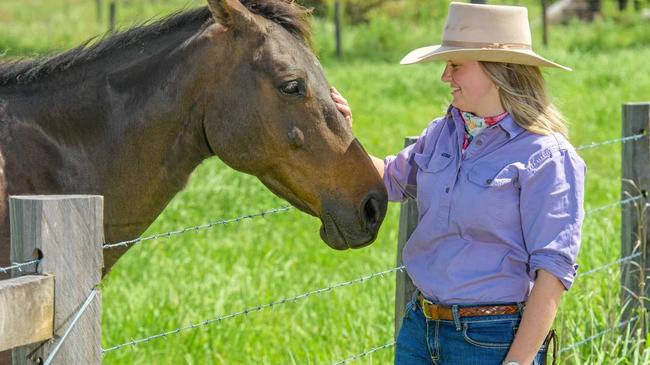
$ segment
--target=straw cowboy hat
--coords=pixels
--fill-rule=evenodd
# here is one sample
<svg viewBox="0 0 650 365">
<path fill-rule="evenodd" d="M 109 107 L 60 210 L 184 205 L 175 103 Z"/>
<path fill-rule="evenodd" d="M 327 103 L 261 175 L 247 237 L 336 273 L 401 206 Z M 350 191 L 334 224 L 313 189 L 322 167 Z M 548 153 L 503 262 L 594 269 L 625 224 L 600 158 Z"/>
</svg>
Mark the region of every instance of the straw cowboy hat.
<svg viewBox="0 0 650 365">
<path fill-rule="evenodd" d="M 540 66 L 557 67 L 571 72 L 571 68 L 550 61 L 533 52 L 531 43 L 531 36 L 526 7 L 516 6 L 485 5 L 451 2 L 443 36 L 442 44 L 415 49 L 409 53 L 401 60 L 401 64 L 410 64 L 426 62 L 437 60 L 471 60 L 509 63 Z"/>
</svg>

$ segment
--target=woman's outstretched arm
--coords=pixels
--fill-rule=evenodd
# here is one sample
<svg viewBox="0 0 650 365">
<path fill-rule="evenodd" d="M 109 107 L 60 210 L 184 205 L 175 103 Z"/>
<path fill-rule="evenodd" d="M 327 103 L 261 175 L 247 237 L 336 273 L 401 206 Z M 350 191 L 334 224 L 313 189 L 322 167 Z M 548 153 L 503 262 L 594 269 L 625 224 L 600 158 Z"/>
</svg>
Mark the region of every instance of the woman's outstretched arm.
<svg viewBox="0 0 650 365">
<path fill-rule="evenodd" d="M 349 124 L 352 128 L 352 112 L 348 102 L 336 89 L 337 88 L 331 87 L 331 96 L 336 105 L 337 109 L 342 113 L 345 119 Z M 385 166 L 384 164 L 384 160 L 369 154 L 370 158 L 372 159 L 373 163 L 379 174 L 383 178 Z"/>
</svg>

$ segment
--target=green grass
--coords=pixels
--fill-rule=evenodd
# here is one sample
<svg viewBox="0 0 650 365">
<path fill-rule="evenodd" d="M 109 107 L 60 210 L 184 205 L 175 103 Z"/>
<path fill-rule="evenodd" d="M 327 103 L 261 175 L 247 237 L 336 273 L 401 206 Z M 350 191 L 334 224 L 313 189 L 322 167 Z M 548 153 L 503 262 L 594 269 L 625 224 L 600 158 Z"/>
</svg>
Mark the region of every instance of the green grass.
<svg viewBox="0 0 650 365">
<path fill-rule="evenodd" d="M 107 347 L 344 281 L 395 266 L 398 205 L 391 205 L 377 241 L 369 248 L 347 252 L 334 252 L 319 240 L 318 221 L 294 210 L 276 215 L 134 246 L 103 282 L 103 347 Z M 273 308 L 106 354 L 104 364 L 329 364 L 393 339 L 394 280 L 392 275 Z M 315 23 L 315 48 L 321 57 L 328 79 L 348 98 L 354 110 L 355 132 L 370 153 L 381 156 L 400 150 L 404 136 L 419 134 L 429 121 L 444 112 L 449 101 L 448 89 L 439 80 L 442 65 L 397 66 L 398 59 L 411 48 L 435 42 L 442 24 L 438 19 L 431 24 L 403 23 L 380 16 L 369 25 L 346 30 L 346 59 L 340 62 L 332 58 L 332 26 L 322 20 Z M 575 72 L 545 70 L 551 93 L 571 124 L 571 141 L 577 145 L 621 136 L 621 103 L 650 99 L 650 42 L 648 26 L 631 13 L 616 14 L 610 10 L 611 15 L 591 26 L 574 22 L 567 27 L 551 27 L 550 48 L 541 48 L 537 29 L 535 48 L 547 57 L 574 68 Z M 96 24 L 93 0 L 4 0 L 0 5 L 0 50 L 10 57 L 47 53 L 67 49 L 104 30 L 106 23 Z M 193 175 L 188 187 L 175 198 L 146 234 L 160 232 L 265 210 L 286 204 L 266 190 L 255 178 L 233 171 L 215 158 L 205 161 Z M 557 323 L 564 347 L 616 324 L 620 310 L 619 269 L 615 266 L 579 280 L 564 297 Z M 620 258 L 620 214 L 616 208 L 586 218 L 579 262 L 584 271 Z M 617 201 L 620 196 L 620 145 L 614 144 L 582 152 L 588 166 L 587 209 Z M 649 364 L 650 356 L 630 348 L 636 337 L 615 332 L 597 339 L 563 355 L 563 364 Z M 161 16 L 188 3 L 197 6 L 203 1 L 124 1 L 119 8 L 119 23 L 125 26 L 155 15 Z M 356 362 L 360 364 L 390 364 L 394 350 L 388 348 Z"/>
</svg>

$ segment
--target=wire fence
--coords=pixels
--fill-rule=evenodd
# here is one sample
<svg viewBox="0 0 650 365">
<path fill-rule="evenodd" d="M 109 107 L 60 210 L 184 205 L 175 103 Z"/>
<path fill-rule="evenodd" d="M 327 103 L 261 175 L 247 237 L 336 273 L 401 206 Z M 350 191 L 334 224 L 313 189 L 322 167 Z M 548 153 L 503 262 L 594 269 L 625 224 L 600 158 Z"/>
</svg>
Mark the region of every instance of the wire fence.
<svg viewBox="0 0 650 365">
<path fill-rule="evenodd" d="M 245 215 L 235 218 L 218 220 L 213 222 L 202 225 L 184 228 L 178 230 L 161 233 L 126 241 L 102 245 L 104 249 L 109 249 L 117 247 L 125 247 L 138 244 L 145 241 L 149 241 L 173 236 L 204 229 L 212 228 L 221 225 L 240 222 L 244 220 L 248 220 L 267 216 L 288 211 L 292 209 L 291 207 L 274 208 L 258 213 Z M 586 216 L 616 207 L 623 206 L 644 199 L 643 195 L 639 195 L 591 209 L 585 211 Z M 41 261 L 37 259 L 31 261 L 20 263 L 12 263 L 12 265 L 7 267 L 0 267 L 0 272 L 4 273 L 8 273 L 13 270 L 17 270 L 22 271 L 22 268 L 39 263 Z"/>
<path fill-rule="evenodd" d="M 375 347 L 358 354 L 351 356 L 347 358 L 334 363 L 331 365 L 337 365 L 346 364 L 353 361 L 360 359 L 373 353 L 378 351 L 392 347 L 397 343 L 393 341 L 388 343 L 381 346 Z"/>
<path fill-rule="evenodd" d="M 363 283 L 378 277 L 382 277 L 393 272 L 405 270 L 405 266 L 401 266 L 379 272 L 374 273 L 349 281 L 339 283 L 319 289 L 310 291 L 299 295 L 278 300 L 265 304 L 254 306 L 237 312 L 198 322 L 172 330 L 135 340 L 128 341 L 128 342 L 110 347 L 106 349 L 102 349 L 102 353 L 113 351 L 128 346 L 133 346 L 153 340 L 189 330 L 196 329 L 209 324 L 249 314 L 249 313 L 256 312 L 266 309 L 289 303 L 293 303 L 311 296 L 321 294 L 336 289 L 356 284 Z"/>
<path fill-rule="evenodd" d="M 19 270 L 17 271 L 22 272 L 22 268 L 33 265 L 38 264 L 40 260 L 36 259 L 31 261 L 19 263 L 12 263 L 12 265 L 5 267 L 0 267 L 0 272 L 5 273 L 9 273 L 14 270 Z"/>
<path fill-rule="evenodd" d="M 371 274 L 352 280 L 335 284 L 316 290 L 247 308 L 240 311 L 196 322 L 171 330 L 112 346 L 101 350 L 102 354 L 137 345 L 183 332 L 200 328 L 204 326 L 282 305 L 299 301 L 314 295 L 325 293 L 340 288 L 361 283 L 396 272 L 405 270 L 404 265 Z M 120 242 L 103 244 L 103 249 L 132 246 L 144 242 L 179 235 L 191 232 L 263 217 L 289 211 L 291 207 L 285 206 L 251 214 L 244 215 L 234 218 L 218 220 L 201 225 L 189 227 L 167 232 Z M 617 207 L 623 208 L 627 205 L 643 200 L 645 196 L 639 195 L 584 211 L 586 216 Z M 619 142 L 623 143 L 639 140 L 646 137 L 645 133 L 620 138 L 602 141 L 576 147 L 577 151 L 587 150 Z M 634 321 L 636 317 L 607 329 L 560 350 L 560 354 L 574 349 L 623 326 Z M 394 346 L 396 342 L 392 341 L 383 345 L 372 348 L 334 363 L 333 365 L 345 364 Z M 636 253 L 592 269 L 583 273 L 578 277 L 584 277 L 606 269 L 615 265 L 630 262 L 642 254 Z M 39 259 L 26 262 L 16 263 L 6 267 L 0 267 L 0 272 L 8 273 L 14 270 L 22 271 L 26 267 L 39 264 Z M 74 324 L 94 297 L 91 293 L 85 304 L 77 314 L 74 321 L 49 358 L 53 358 L 61 344 Z"/>
<path fill-rule="evenodd" d="M 218 220 L 201 225 L 184 228 L 177 230 L 134 239 L 115 243 L 104 244 L 102 249 L 109 249 L 119 247 L 125 247 L 135 245 L 145 241 L 149 241 L 164 238 L 168 238 L 172 236 L 188 233 L 189 232 L 212 228 L 217 226 L 241 222 L 245 220 L 250 220 L 256 218 L 263 218 L 267 216 L 288 211 L 293 207 L 285 206 L 264 211 L 257 213 L 240 216 L 235 218 Z"/>
<path fill-rule="evenodd" d="M 599 147 L 606 145 L 617 143 L 624 143 L 632 141 L 636 141 L 646 137 L 647 134 L 645 132 L 639 134 L 613 139 L 598 142 L 594 142 L 576 147 L 575 148 L 576 151 L 579 151 L 591 149 Z"/>
<path fill-rule="evenodd" d="M 571 345 L 561 349 L 558 354 L 573 350 L 604 335 L 615 330 L 633 322 L 639 318 L 635 316 L 626 321 L 622 322 L 617 325 L 613 327 L 608 328 L 589 337 Z"/>
</svg>

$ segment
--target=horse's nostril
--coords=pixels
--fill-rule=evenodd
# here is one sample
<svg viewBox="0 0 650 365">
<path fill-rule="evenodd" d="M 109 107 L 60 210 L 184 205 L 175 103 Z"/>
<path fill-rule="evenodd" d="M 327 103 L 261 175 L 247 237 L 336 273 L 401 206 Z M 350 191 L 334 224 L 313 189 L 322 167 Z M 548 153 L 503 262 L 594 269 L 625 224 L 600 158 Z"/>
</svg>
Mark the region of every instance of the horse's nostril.
<svg viewBox="0 0 650 365">
<path fill-rule="evenodd" d="M 368 229 L 374 229 L 379 223 L 381 219 L 381 214 L 379 200 L 371 194 L 367 199 L 363 207 L 364 220 Z"/>
</svg>

